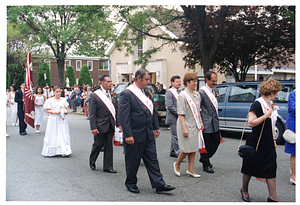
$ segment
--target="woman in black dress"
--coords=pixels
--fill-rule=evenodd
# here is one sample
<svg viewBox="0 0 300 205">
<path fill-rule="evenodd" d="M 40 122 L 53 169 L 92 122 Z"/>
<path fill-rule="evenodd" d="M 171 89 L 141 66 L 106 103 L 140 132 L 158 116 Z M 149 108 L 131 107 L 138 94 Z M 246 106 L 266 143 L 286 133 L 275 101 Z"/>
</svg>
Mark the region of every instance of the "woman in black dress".
<svg viewBox="0 0 300 205">
<path fill-rule="evenodd" d="M 262 133 L 261 140 L 260 140 L 255 158 L 251 160 L 247 159 L 243 159 L 243 162 L 241 171 L 243 174 L 242 180 L 243 182 L 243 186 L 241 190 L 242 199 L 247 202 L 250 202 L 248 187 L 251 176 L 254 176 L 260 178 L 265 178 L 267 183 L 269 194 L 267 201 L 279 201 L 276 195 L 276 171 L 277 167 L 276 158 L 277 158 L 276 151 L 277 146 L 275 140 L 274 127 L 276 123 L 278 113 L 277 112 L 276 108 L 272 103 L 277 96 L 277 92 L 281 90 L 281 85 L 278 81 L 274 80 L 267 80 L 262 83 L 259 88 L 260 94 L 261 92 L 261 97 L 252 103 L 249 112 L 248 126 L 252 127 L 252 131 L 247 139 L 246 144 L 251 146 L 256 147 L 262 128 L 264 121 L 265 121 L 264 127 Z"/>
</svg>

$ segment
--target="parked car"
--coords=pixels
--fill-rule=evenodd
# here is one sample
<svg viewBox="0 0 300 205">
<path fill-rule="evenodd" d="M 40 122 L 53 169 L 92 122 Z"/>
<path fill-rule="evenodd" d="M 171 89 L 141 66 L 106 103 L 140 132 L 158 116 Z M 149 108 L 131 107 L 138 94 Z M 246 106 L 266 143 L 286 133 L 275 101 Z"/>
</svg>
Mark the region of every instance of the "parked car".
<svg viewBox="0 0 300 205">
<path fill-rule="evenodd" d="M 164 94 L 158 94 L 157 89 L 157 88 L 154 83 L 149 83 L 147 87 L 147 88 L 152 94 L 155 106 L 155 108 L 158 113 L 159 122 L 160 121 L 166 117 L 166 113 L 165 100 Z M 113 92 L 116 94 L 118 101 L 119 99 L 119 97 L 122 91 L 126 89 L 130 84 L 129 82 L 125 82 L 121 83 L 118 83 Z"/>
<path fill-rule="evenodd" d="M 262 82 L 255 81 L 250 82 L 226 83 L 217 85 L 216 90 L 218 102 L 218 111 L 220 122 L 220 130 L 227 131 L 235 131 L 242 132 L 249 109 L 250 105 L 254 102 L 254 100 L 260 97 L 259 87 Z M 275 131 L 276 142 L 279 144 L 283 144 L 284 142 L 282 135 L 285 129 L 286 121 L 288 113 L 288 107 L 287 103 L 290 92 L 294 90 L 295 81 L 289 80 L 291 81 L 278 81 L 281 83 L 282 87 L 281 91 L 278 92 L 278 97 L 273 101 L 279 106 L 278 115 L 278 119 L 276 124 Z M 251 129 L 247 123 L 246 127 L 245 132 L 250 133 Z"/>
</svg>

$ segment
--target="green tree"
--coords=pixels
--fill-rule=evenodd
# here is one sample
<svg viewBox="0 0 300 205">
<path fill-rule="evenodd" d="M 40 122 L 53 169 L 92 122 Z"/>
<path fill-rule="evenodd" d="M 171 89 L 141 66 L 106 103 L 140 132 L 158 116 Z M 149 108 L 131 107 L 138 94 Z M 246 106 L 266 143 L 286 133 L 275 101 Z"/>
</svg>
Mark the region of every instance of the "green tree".
<svg viewBox="0 0 300 205">
<path fill-rule="evenodd" d="M 85 83 L 87 86 L 87 84 L 92 86 L 93 85 L 92 82 L 91 76 L 88 66 L 85 64 L 81 67 L 80 74 L 78 82 L 78 85 L 82 85 L 82 83 Z"/>
<path fill-rule="evenodd" d="M 65 76 L 65 80 L 66 80 L 67 76 L 69 80 L 69 86 L 74 86 L 72 85 L 76 84 L 76 80 L 75 73 L 73 66 L 69 65 L 66 70 Z M 65 85 L 66 85 L 66 81 L 65 81 Z"/>
<path fill-rule="evenodd" d="M 105 47 L 113 38 L 114 27 L 112 22 L 107 20 L 110 14 L 110 11 L 107 6 L 91 5 L 46 5 L 42 6 L 12 6 L 8 7 L 7 12 L 8 20 L 16 23 L 29 30 L 38 37 L 38 41 L 41 45 L 45 44 L 50 47 L 57 62 L 58 70 L 59 84 L 64 85 L 64 65 L 66 54 L 71 50 L 69 49 L 74 48 L 74 54 L 78 55 L 97 56 L 104 56 Z"/>
<path fill-rule="evenodd" d="M 285 18 L 283 17 L 287 10 L 287 7 L 283 6 L 243 6 L 238 8 L 239 11 L 234 19 L 229 19 L 225 22 L 225 26 L 218 51 L 216 56 L 216 60 L 219 66 L 218 69 L 221 73 L 226 73 L 234 76 L 236 81 L 245 81 L 249 68 L 256 64 L 263 65 L 266 69 L 270 69 L 275 66 L 280 67 L 294 61 L 292 56 L 295 52 L 295 30 L 293 24 L 295 23 L 289 18 Z"/>
<path fill-rule="evenodd" d="M 181 5 L 180 8 L 173 7 L 173 8 L 160 5 L 153 6 L 115 6 L 118 11 L 116 17 L 120 22 L 124 22 L 127 26 L 119 36 L 116 44 L 116 48 L 125 50 L 128 55 L 133 53 L 133 46 L 137 46 L 141 39 L 145 39 L 147 37 L 151 37 L 154 39 L 163 41 L 161 45 L 157 47 L 153 47 L 140 55 L 138 60 L 135 61 L 134 64 L 142 64 L 142 68 L 146 66 L 151 55 L 159 51 L 160 51 L 164 45 L 173 46 L 175 52 L 175 42 L 182 42 L 183 44 L 181 49 L 185 50 L 187 46 L 193 43 L 194 46 L 198 47 L 201 54 L 198 57 L 196 64 L 202 64 L 205 73 L 212 68 L 214 63 L 214 58 L 218 48 L 225 20 L 229 6 L 224 6 L 186 5 Z M 174 33 L 177 33 L 177 37 L 170 36 L 168 33 L 159 34 L 155 34 L 154 29 L 159 27 L 165 27 Z M 195 64 L 185 64 L 192 69 L 195 69 Z M 192 36 L 190 30 L 193 29 Z"/>
<path fill-rule="evenodd" d="M 47 85 L 45 84 L 48 83 L 48 86 L 52 86 L 51 76 L 49 68 L 49 64 L 47 63 L 42 63 L 41 65 L 40 63 L 38 74 L 38 85 L 43 87 Z M 44 78 L 44 73 L 46 73 L 46 81 Z"/>
</svg>

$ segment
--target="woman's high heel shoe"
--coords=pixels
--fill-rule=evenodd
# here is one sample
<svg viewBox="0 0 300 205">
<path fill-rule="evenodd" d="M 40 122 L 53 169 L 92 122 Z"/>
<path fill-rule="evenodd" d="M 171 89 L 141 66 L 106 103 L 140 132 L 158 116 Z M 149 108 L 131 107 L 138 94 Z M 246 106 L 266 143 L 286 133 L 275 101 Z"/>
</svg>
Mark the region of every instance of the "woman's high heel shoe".
<svg viewBox="0 0 300 205">
<path fill-rule="evenodd" d="M 195 177 L 193 178 L 198 178 L 202 176 L 198 174 L 194 174 L 190 172 L 187 170 L 186 173 L 190 176 Z"/>
<path fill-rule="evenodd" d="M 245 198 L 247 197 L 244 197 L 242 189 L 239 191 L 241 192 L 242 200 L 246 202 L 250 202 L 250 198 L 249 197 Z"/>
<path fill-rule="evenodd" d="M 294 181 L 291 177 L 290 180 L 291 185 L 296 185 L 296 181 Z"/>
<path fill-rule="evenodd" d="M 175 161 L 173 165 L 174 169 L 174 173 L 179 177 L 180 177 L 180 171 L 177 171 L 176 169 L 176 165 L 175 167 L 176 162 Z"/>
</svg>

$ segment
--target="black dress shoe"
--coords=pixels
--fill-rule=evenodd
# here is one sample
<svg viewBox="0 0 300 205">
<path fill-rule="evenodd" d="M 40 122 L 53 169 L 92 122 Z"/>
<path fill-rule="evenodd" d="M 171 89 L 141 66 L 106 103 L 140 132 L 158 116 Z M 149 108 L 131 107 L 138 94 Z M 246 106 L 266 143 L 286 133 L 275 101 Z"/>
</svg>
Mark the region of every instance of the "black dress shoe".
<svg viewBox="0 0 300 205">
<path fill-rule="evenodd" d="M 112 169 L 108 170 L 104 170 L 102 171 L 112 173 L 116 173 L 118 172 Z"/>
<path fill-rule="evenodd" d="M 128 191 L 132 192 L 133 193 L 138 194 L 139 192 L 139 190 L 137 186 L 135 187 L 127 187 Z"/>
<path fill-rule="evenodd" d="M 250 202 L 250 198 L 249 197 L 245 198 L 247 197 L 244 197 L 242 189 L 239 191 L 241 192 L 242 200 L 246 202 Z"/>
<path fill-rule="evenodd" d="M 156 193 L 160 193 L 164 191 L 171 191 L 175 189 L 175 187 L 168 185 L 164 185 L 156 188 Z"/>
<path fill-rule="evenodd" d="M 203 167 L 203 170 L 208 173 L 214 173 L 214 170 L 209 166 L 205 166 L 207 167 Z"/>
<path fill-rule="evenodd" d="M 174 154 L 171 154 L 170 157 L 178 158 L 178 155 Z"/>
<path fill-rule="evenodd" d="M 268 197 L 267 200 L 267 202 L 279 202 L 277 201 L 276 201 Z"/>
<path fill-rule="evenodd" d="M 20 135 L 27 135 L 27 132 L 21 132 Z"/>
<path fill-rule="evenodd" d="M 90 165 L 89 165 L 92 170 L 95 170 L 96 168 L 95 164 L 90 163 Z"/>
</svg>

